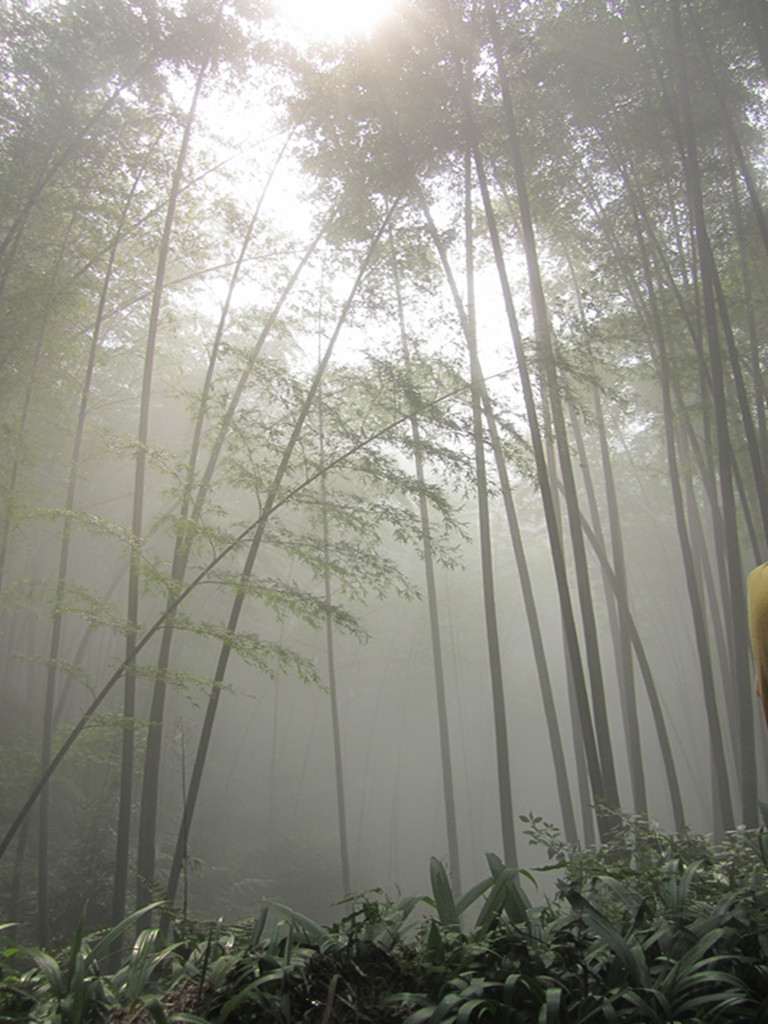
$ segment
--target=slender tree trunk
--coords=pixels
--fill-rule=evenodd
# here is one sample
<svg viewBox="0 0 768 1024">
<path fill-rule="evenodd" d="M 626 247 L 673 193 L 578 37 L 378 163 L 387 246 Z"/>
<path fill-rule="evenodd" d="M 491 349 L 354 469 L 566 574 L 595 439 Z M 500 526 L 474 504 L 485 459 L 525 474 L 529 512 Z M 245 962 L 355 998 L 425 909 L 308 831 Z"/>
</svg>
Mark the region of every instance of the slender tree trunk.
<svg viewBox="0 0 768 1024">
<path fill-rule="evenodd" d="M 465 175 L 465 247 L 467 262 L 467 339 L 469 349 L 472 391 L 473 440 L 477 481 L 478 516 L 484 602 L 496 746 L 497 776 L 499 791 L 500 817 L 505 864 L 510 867 L 517 866 L 507 722 L 494 581 L 491 531 L 482 411 L 482 375 L 478 358 L 475 314 L 474 253 L 471 184 L 471 157 L 467 153 Z"/>
<path fill-rule="evenodd" d="M 358 290 L 376 250 L 382 233 L 387 227 L 394 210 L 390 209 L 373 239 L 341 312 L 338 321 L 302 406 L 276 471 L 246 557 L 241 576 L 244 585 L 250 579 L 268 521 L 278 502 L 278 494 L 326 369 L 329 363 L 336 343 Z M 232 648 L 231 643 L 225 642 L 221 648 L 210 692 L 192 771 L 188 792 L 167 885 L 167 897 L 170 904 L 174 900 L 182 866 L 187 852 L 188 839 L 193 819 L 220 697 L 221 687 L 225 677 Z M 245 598 L 245 587 L 238 591 L 232 605 L 226 628 L 230 635 L 236 634 Z"/>
<path fill-rule="evenodd" d="M 38 944 L 44 947 L 49 943 L 49 854 L 50 828 L 50 794 L 47 785 L 41 792 L 39 809 L 38 854 Z M 55 664 L 50 663 L 46 675 L 42 730 L 41 766 L 44 773 L 51 761 L 53 738 L 56 674 Z M 50 304 L 44 312 L 39 341 L 36 348 L 31 379 L 25 399 L 20 438 L 23 438 L 24 429 L 30 409 L 37 371 L 43 353 L 50 309 Z M 60 574 L 57 586 L 52 621 L 52 630 L 49 651 L 53 648 L 58 652 L 61 627 L 61 609 L 60 602 L 63 596 L 64 581 Z M 62 246 L 57 255 L 56 265 L 51 277 L 51 303 L 56 290 L 61 264 L 66 246 Z M 61 550 L 68 554 L 70 524 L 66 522 Z M 14 460 L 12 475 L 12 488 L 16 485 L 18 458 Z M 67 236 L 73 225 L 75 214 L 70 221 Z M 74 477 L 70 473 L 69 484 L 73 485 Z M 67 499 L 71 495 L 68 488 Z"/>
<path fill-rule="evenodd" d="M 347 897 L 352 891 L 341 734 L 332 609 L 332 591 L 327 486 L 327 475 L 324 471 L 320 478 L 320 493 L 322 513 L 322 538 L 324 571 L 325 625 L 329 696 L 330 702 L 339 839 L 342 891 Z M 322 379 L 318 388 L 318 413 L 319 457 L 320 465 L 325 466 L 325 442 Z M 318 364 L 322 361 L 321 349 L 322 327 L 322 299 L 323 289 L 321 280 L 319 313 L 318 318 Z"/>
<path fill-rule="evenodd" d="M 731 655 L 723 628 L 724 615 L 722 606 L 723 588 L 718 586 L 713 571 L 711 556 L 707 543 L 694 486 L 693 475 L 688 465 L 689 439 L 689 431 L 681 427 L 676 433 L 675 444 L 680 456 L 681 473 L 686 509 L 686 514 L 697 573 L 697 581 L 702 594 L 706 595 L 706 604 L 708 608 L 714 647 L 721 676 L 726 680 L 730 672 Z M 734 705 L 733 712 L 734 726 L 736 709 Z M 731 717 L 729 706 L 729 722 Z"/>
<path fill-rule="evenodd" d="M 564 835 L 567 842 L 576 844 L 578 840 L 573 804 L 557 712 L 538 614 L 522 538 L 512 496 L 512 490 L 495 419 L 487 391 L 484 395 L 484 410 L 501 484 L 502 495 L 528 621 L 537 673 L 553 759 L 556 784 L 563 820 Z"/>
<path fill-rule="evenodd" d="M 753 398 L 751 404 L 755 411 L 757 426 L 759 448 L 764 454 L 768 446 L 768 431 L 766 415 L 766 393 L 761 366 L 760 347 L 756 317 L 753 283 L 750 272 L 751 268 L 743 217 L 738 198 L 737 190 L 734 185 L 733 218 L 738 243 L 743 294 L 743 305 L 747 323 L 749 342 L 749 361 Z"/>
<path fill-rule="evenodd" d="M 674 432 L 677 419 L 673 397 L 677 398 L 679 409 L 685 410 L 676 379 L 669 366 L 668 346 L 664 335 L 648 250 L 645 239 L 647 234 L 660 268 L 655 268 L 663 289 L 668 284 L 675 294 L 700 358 L 699 365 L 705 370 L 699 329 L 685 309 L 671 275 L 666 257 L 656 239 L 639 194 L 629 187 L 640 264 L 642 268 L 645 298 L 638 292 L 635 281 L 627 275 L 627 288 L 639 313 L 647 324 L 653 358 L 658 370 L 658 377 L 661 390 L 668 469 L 675 517 L 701 672 L 702 688 L 709 732 L 713 778 L 713 809 L 715 828 L 718 833 L 732 826 L 733 816 L 726 761 L 717 706 L 715 682 L 706 622 L 687 522 Z M 606 229 L 620 263 L 624 263 L 623 251 L 611 232 L 610 222 L 606 221 Z M 710 494 L 710 505 L 715 523 L 720 515 L 715 494 Z M 707 486 L 707 466 L 700 460 L 703 484 Z M 689 432 L 690 441 L 695 443 L 695 435 Z"/>
<path fill-rule="evenodd" d="M 455 891 L 462 892 L 459 844 L 450 738 L 445 687 L 445 677 L 429 512 L 425 491 L 425 476 L 421 432 L 418 419 L 415 414 L 410 421 L 416 476 L 419 487 L 419 506 L 432 654 L 441 763 L 441 770 L 446 827 L 449 872 Z M 411 356 L 407 332 L 400 276 L 390 234 L 391 263 L 398 311 L 398 320 L 404 361 L 409 378 L 411 377 Z"/>
<path fill-rule="evenodd" d="M 27 817 L 19 834 L 13 865 L 8 903 L 8 915 L 9 921 L 17 921 L 21 918 L 20 905 L 25 864 L 25 856 L 29 834 L 30 819 Z"/>
<path fill-rule="evenodd" d="M 107 267 L 102 285 L 91 341 L 70 459 L 65 505 L 65 518 L 60 549 L 56 592 L 49 649 L 46 693 L 50 695 L 51 709 L 51 730 L 55 717 L 53 705 L 60 654 L 64 596 L 68 578 L 71 535 L 70 516 L 74 509 L 82 448 L 91 390 L 91 385 L 101 338 L 101 329 L 112 278 L 117 248 L 123 233 L 127 216 L 141 177 L 141 171 L 134 181 L 133 186 L 121 213 L 120 220 L 111 246 Z M 122 856 L 118 840 L 117 860 Z M 50 759 L 50 744 L 46 750 Z"/>
<path fill-rule="evenodd" d="M 539 425 L 533 388 L 504 260 L 503 250 L 473 117 L 470 91 L 462 82 L 462 105 L 494 257 L 518 367 L 539 484 L 547 527 L 561 608 L 566 643 L 573 672 L 574 688 L 593 797 L 598 807 L 614 807 L 612 785 L 606 790 L 587 690 L 587 682 L 581 655 L 565 560 Z M 605 838 L 610 828 L 607 814 L 600 814 L 601 832 Z"/>
<path fill-rule="evenodd" d="M 276 307 L 258 338 L 220 428 L 195 499 L 195 480 L 210 395 L 229 312 L 243 266 L 261 210 L 263 199 L 284 152 L 285 146 L 270 174 L 247 228 L 230 280 L 228 291 L 219 319 L 200 399 L 189 456 L 187 475 L 179 515 L 180 522 L 189 522 L 192 527 L 199 521 L 210 484 L 236 409 L 253 366 L 276 320 L 279 309 L 297 278 L 296 274 L 292 276 Z M 170 616 L 162 632 L 151 702 L 142 780 L 141 806 L 138 830 L 140 905 L 149 900 L 149 892 L 141 879 L 154 879 L 157 820 L 160 790 L 162 745 L 168 670 L 170 665 L 174 628 Z M 178 532 L 175 540 L 171 569 L 172 595 L 177 594 L 186 575 L 191 539 L 185 532 Z M 300 269 L 306 264 L 302 259 Z"/>
<path fill-rule="evenodd" d="M 685 513 L 684 499 L 674 437 L 674 413 L 672 399 L 671 376 L 666 341 L 658 312 L 647 260 L 644 260 L 648 296 L 659 362 L 659 381 L 661 385 L 667 459 L 676 523 L 686 583 L 691 607 L 697 651 L 701 670 L 703 694 L 708 725 L 713 776 L 713 809 L 715 829 L 718 834 L 735 826 L 728 779 L 728 775 L 715 690 L 715 684 L 708 635 Z"/>
<path fill-rule="evenodd" d="M 581 813 L 582 828 L 585 845 L 591 847 L 597 844 L 596 827 L 595 801 L 592 793 L 583 734 L 580 724 L 579 704 L 574 683 L 574 674 L 571 664 L 571 654 L 568 648 L 565 629 L 563 629 L 562 641 L 569 711 L 570 730 L 573 746 L 576 775 L 576 785 Z M 563 546 L 563 518 L 560 498 L 562 490 L 562 485 L 555 470 L 550 470 L 550 475 L 554 508 L 559 532 L 561 546 Z M 555 467 L 557 462 L 553 447 L 551 422 L 547 418 L 544 427 L 546 461 L 548 467 Z M 544 416 L 546 416 L 546 404 L 542 403 Z"/>
<path fill-rule="evenodd" d="M 591 691 L 595 733 L 599 754 L 604 801 L 608 810 L 617 810 L 620 805 L 610 733 L 596 623 L 578 501 L 561 398 L 556 362 L 536 245 L 522 156 L 492 0 L 486 0 L 485 6 L 502 93 L 502 99 L 518 202 L 523 244 L 527 264 L 532 303 L 535 335 L 552 413 L 559 463 L 562 476 L 581 611 Z"/>
<path fill-rule="evenodd" d="M 128 584 L 128 616 L 129 630 L 126 642 L 126 657 L 127 669 L 125 677 L 123 715 L 128 726 L 124 729 L 121 771 L 121 796 L 120 825 L 125 830 L 129 829 L 133 779 L 135 699 L 136 683 L 135 649 L 139 626 L 139 598 L 145 479 L 153 369 L 170 243 L 179 195 L 199 99 L 212 54 L 211 50 L 198 71 L 171 184 L 160 246 L 147 335 L 139 417 L 133 499 L 131 560 Z M 154 879 L 154 837 L 145 830 L 141 834 L 137 852 L 137 906 L 143 906 L 152 899 L 147 885 Z M 114 909 L 115 915 L 122 916 L 126 886 L 122 879 L 116 893 Z M 127 831 L 118 837 L 118 845 L 128 848 L 129 839 Z"/>
<path fill-rule="evenodd" d="M 669 789 L 675 831 L 682 832 L 686 826 L 681 792 L 672 749 L 658 692 L 644 646 L 627 601 L 627 595 L 620 588 L 601 539 L 596 536 L 585 518 L 583 524 L 585 534 L 607 577 L 613 593 L 620 605 L 625 605 L 621 612 L 629 624 L 630 637 L 651 710 Z"/>
<path fill-rule="evenodd" d="M 331 713 L 339 837 L 342 889 L 345 896 L 352 892 L 345 793 L 337 680 L 336 673 L 333 622 L 331 610 L 332 596 L 329 557 L 329 537 L 325 477 L 321 477 L 321 500 L 323 509 L 322 524 L 325 567 L 324 572 L 324 592 L 327 609 L 325 619 L 329 690 Z"/>
<path fill-rule="evenodd" d="M 514 503 L 511 484 L 490 396 L 482 383 L 483 411 L 494 456 L 523 597 L 552 752 L 556 783 L 563 820 L 564 833 L 567 841 L 575 844 L 578 840 L 572 799 L 558 717 L 545 650 L 545 646 L 524 546 Z M 465 337 L 469 334 L 467 316 L 445 247 L 433 219 L 423 191 L 420 195 L 420 203 L 430 235 L 437 250 Z M 485 379 L 478 360 L 478 372 L 481 382 Z"/>
<path fill-rule="evenodd" d="M 671 0 L 672 24 L 678 63 L 680 101 L 682 109 L 683 141 L 683 161 L 692 207 L 692 215 L 700 261 L 705 330 L 707 336 L 715 410 L 718 465 L 726 547 L 732 628 L 734 637 L 747 637 L 746 597 L 735 510 L 732 463 L 720 338 L 717 323 L 717 305 L 731 354 L 731 369 L 735 372 L 732 335 L 707 229 L 682 32 L 679 0 Z M 734 644 L 733 674 L 739 710 L 740 766 L 743 822 L 749 827 L 756 827 L 758 822 L 756 765 L 751 677 L 746 642 Z M 768 531 L 768 510 L 762 501 L 765 527 Z M 753 423 L 744 409 L 742 415 L 744 426 Z M 763 472 L 758 456 L 758 472 Z"/>
<path fill-rule="evenodd" d="M 628 614 L 629 596 L 621 519 L 600 389 L 593 382 L 591 392 L 605 491 L 615 584 L 622 590 L 623 600 L 614 594 L 603 570 L 611 634 L 614 639 L 614 653 L 627 749 L 630 776 L 635 812 L 644 815 L 648 814 L 647 797 L 635 688 L 634 671 Z M 586 450 L 575 410 L 571 406 L 570 417 L 574 436 L 583 468 L 583 477 L 590 506 L 594 531 L 598 537 L 601 533 L 600 519 Z M 586 323 L 580 290 L 572 260 L 565 253 L 581 322 Z M 590 362 L 594 363 L 590 346 L 587 340 Z"/>
<path fill-rule="evenodd" d="M 620 612 L 628 607 L 628 602 L 618 603 L 603 570 L 607 611 L 612 639 L 626 745 L 631 787 L 635 814 L 647 816 L 648 808 L 631 648 L 627 622 Z M 622 586 L 626 594 L 626 574 L 616 496 L 604 426 L 601 420 L 601 409 L 599 395 L 593 393 L 606 489 L 610 502 L 614 503 L 613 514 L 610 518 L 615 580 L 617 586 Z M 569 410 L 571 430 L 582 467 L 582 478 L 591 516 L 592 528 L 596 536 L 604 544 L 601 520 L 585 444 L 575 409 L 571 406 Z"/>
<path fill-rule="evenodd" d="M 631 783 L 637 812 L 647 816 L 648 808 L 641 738 L 638 723 L 634 671 L 631 651 L 629 610 L 629 589 L 623 538 L 623 532 L 617 492 L 600 394 L 597 387 L 593 385 L 593 402 L 600 444 L 601 460 L 606 494 L 613 566 L 616 577 L 616 587 L 621 591 L 622 599 L 617 601 L 617 633 L 616 668 L 624 699 L 622 703 L 628 747 Z"/>
</svg>

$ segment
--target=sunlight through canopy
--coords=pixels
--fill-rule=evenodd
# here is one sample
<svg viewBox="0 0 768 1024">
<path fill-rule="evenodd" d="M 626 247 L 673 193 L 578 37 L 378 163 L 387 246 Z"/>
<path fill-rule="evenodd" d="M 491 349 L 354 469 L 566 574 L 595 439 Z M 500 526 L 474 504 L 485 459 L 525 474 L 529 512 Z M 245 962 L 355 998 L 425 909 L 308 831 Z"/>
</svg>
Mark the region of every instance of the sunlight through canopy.
<svg viewBox="0 0 768 1024">
<path fill-rule="evenodd" d="M 275 7 L 279 17 L 291 30 L 309 40 L 335 40 L 350 36 L 369 33 L 394 5 L 394 0 L 323 0 L 276 0 Z"/>
</svg>

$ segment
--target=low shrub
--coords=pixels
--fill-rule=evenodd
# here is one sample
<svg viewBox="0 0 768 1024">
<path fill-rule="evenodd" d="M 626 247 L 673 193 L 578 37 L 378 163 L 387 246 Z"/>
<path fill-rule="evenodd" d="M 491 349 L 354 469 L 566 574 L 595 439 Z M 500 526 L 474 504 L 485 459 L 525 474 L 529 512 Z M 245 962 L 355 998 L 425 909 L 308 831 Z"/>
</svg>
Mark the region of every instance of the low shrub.
<svg viewBox="0 0 768 1024">
<path fill-rule="evenodd" d="M 644 819 L 616 815 L 611 840 L 595 850 L 569 847 L 551 825 L 532 815 L 523 819 L 533 847 L 546 850 L 547 864 L 532 873 L 511 869 L 489 853 L 489 876 L 464 895 L 455 895 L 442 862 L 433 858 L 430 868 L 431 895 L 394 901 L 378 890 L 347 898 L 339 922 L 327 928 L 288 908 L 271 904 L 250 925 L 184 925 L 176 942 L 168 943 L 156 928 L 141 931 L 117 972 L 106 967 L 116 942 L 143 920 L 144 910 L 105 935 L 88 938 L 81 924 L 69 949 L 58 954 L 6 945 L 0 979 L 0 1022 L 36 1021 L 42 1024 L 82 1024 L 105 1020 L 113 1024 L 254 1024 L 402 1023 L 407 1024 L 588 1024 L 768 1021 L 768 831 L 739 829 L 719 843 L 692 833 L 669 835 Z M 541 898 L 537 877 L 551 876 L 550 897 Z"/>
</svg>

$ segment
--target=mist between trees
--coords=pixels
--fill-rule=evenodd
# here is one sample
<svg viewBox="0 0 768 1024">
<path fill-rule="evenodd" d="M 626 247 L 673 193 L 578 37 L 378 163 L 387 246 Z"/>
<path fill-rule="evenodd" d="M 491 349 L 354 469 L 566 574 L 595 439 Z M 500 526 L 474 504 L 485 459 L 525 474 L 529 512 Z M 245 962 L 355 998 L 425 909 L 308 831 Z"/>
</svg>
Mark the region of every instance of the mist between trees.
<svg viewBox="0 0 768 1024">
<path fill-rule="evenodd" d="M 42 944 L 71 929 L 85 902 L 94 928 L 158 897 L 191 914 L 243 917 L 268 896 L 322 918 L 344 893 L 376 887 L 423 890 L 430 855 L 443 857 L 458 887 L 478 879 L 488 849 L 512 865 L 530 863 L 520 816 L 532 811 L 559 827 L 569 842 L 596 843 L 610 830 L 613 808 L 717 834 L 756 822 L 768 751 L 749 664 L 744 579 L 766 557 L 768 526 L 765 393 L 768 257 L 765 142 L 768 15 L 759 0 L 635 0 L 516 3 L 409 0 L 363 38 L 293 50 L 256 1 L 26 4 L 3 0 L 0 153 L 2 752 L 1 912 Z"/>
</svg>

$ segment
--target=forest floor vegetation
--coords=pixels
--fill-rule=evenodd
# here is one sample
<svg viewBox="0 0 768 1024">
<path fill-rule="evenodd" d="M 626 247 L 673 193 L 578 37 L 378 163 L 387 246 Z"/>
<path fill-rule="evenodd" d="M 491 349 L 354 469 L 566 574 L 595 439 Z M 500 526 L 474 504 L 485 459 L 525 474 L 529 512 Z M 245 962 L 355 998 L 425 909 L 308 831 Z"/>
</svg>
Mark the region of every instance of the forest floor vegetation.
<svg viewBox="0 0 768 1024">
<path fill-rule="evenodd" d="M 644 819 L 621 817 L 610 841 L 593 850 L 565 845 L 557 830 L 536 816 L 523 818 L 532 846 L 547 850 L 546 866 L 531 872 L 506 867 L 494 854 L 487 855 L 489 876 L 459 898 L 453 893 L 445 867 L 435 858 L 430 865 L 431 896 L 391 899 L 378 889 L 343 900 L 340 920 L 327 928 L 278 903 L 263 907 L 256 920 L 231 926 L 176 920 L 170 938 L 157 927 L 144 928 L 146 907 L 107 933 L 87 935 L 83 922 L 68 945 L 49 951 L 15 945 L 12 925 L 5 925 L 0 984 L 0 1022 L 28 1021 L 43 1024 L 252 1024 L 358 1024 L 470 1024 L 475 1021 L 516 1024 L 582 1024 L 768 1021 L 768 829 L 737 829 L 719 841 L 689 832 L 669 834 Z"/>
</svg>

